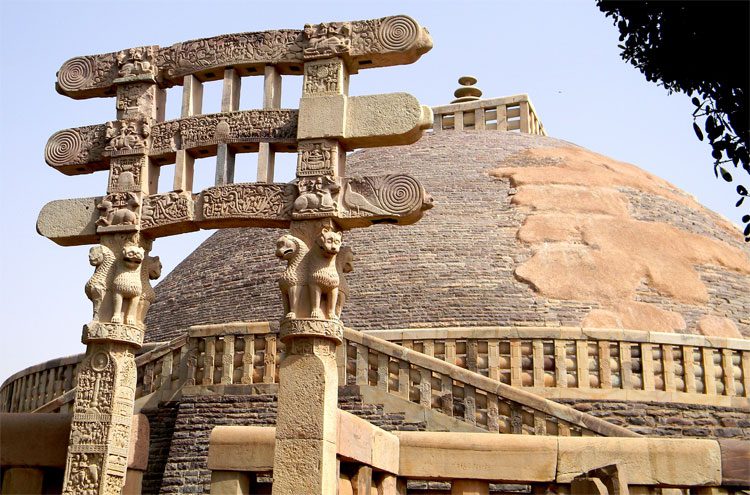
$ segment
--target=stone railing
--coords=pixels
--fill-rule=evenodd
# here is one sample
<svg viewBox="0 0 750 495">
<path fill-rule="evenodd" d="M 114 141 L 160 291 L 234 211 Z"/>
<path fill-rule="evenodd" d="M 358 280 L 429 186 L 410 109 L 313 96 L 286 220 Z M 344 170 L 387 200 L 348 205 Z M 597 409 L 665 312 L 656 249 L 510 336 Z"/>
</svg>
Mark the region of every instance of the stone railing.
<svg viewBox="0 0 750 495">
<path fill-rule="evenodd" d="M 364 333 L 345 329 L 345 345 L 346 361 L 339 357 L 339 383 L 376 386 L 384 392 L 396 395 L 406 400 L 492 432 L 540 435 L 581 436 L 635 436 L 632 432 L 570 408 L 438 359 Z"/>
<path fill-rule="evenodd" d="M 375 331 L 371 334 L 511 386 L 523 388 L 548 398 L 595 399 L 673 402 L 749 408 L 750 401 L 750 340 L 638 331 L 570 328 L 467 327 L 461 328 L 421 329 Z"/>
<path fill-rule="evenodd" d="M 56 398 L 73 388 L 75 383 L 77 365 L 83 359 L 83 353 L 67 357 L 55 359 L 27 368 L 12 375 L 5 381 L 0 389 L 0 407 L 3 412 L 26 412 L 31 411 Z"/>
<path fill-rule="evenodd" d="M 347 366 L 340 365 L 340 376 L 349 382 L 384 387 L 387 360 L 388 392 L 453 416 L 471 420 L 473 408 L 478 425 L 486 426 L 487 396 L 482 394 L 472 402 L 472 389 L 443 390 L 443 375 L 433 374 L 431 380 L 420 381 L 426 367 L 416 364 L 424 355 L 475 373 L 465 377 L 485 378 L 547 398 L 676 402 L 750 408 L 750 340 L 630 331 L 583 330 L 576 328 L 486 328 L 484 327 L 376 331 L 369 334 L 401 345 L 390 348 L 387 353 L 351 339 L 347 345 Z M 184 385 L 207 386 L 270 383 L 278 382 L 278 365 L 283 347 L 267 323 L 230 323 L 191 327 L 187 335 L 166 343 L 148 344 L 137 358 L 138 376 L 136 396 L 140 398 L 158 390 L 177 391 Z M 5 412 L 51 412 L 61 408 L 73 398 L 76 368 L 83 354 L 49 361 L 19 372 L 8 378 L 0 390 L 0 409 Z M 510 416 L 513 425 L 513 414 L 498 404 L 498 430 Z M 490 424 L 494 425 L 494 399 L 490 398 Z M 523 429 L 535 424 L 528 413 Z M 344 363 L 342 346 L 338 362 Z M 402 359 L 403 352 L 408 352 L 409 359 Z"/>
<path fill-rule="evenodd" d="M 477 100 L 432 107 L 434 119 L 433 131 L 438 132 L 446 130 L 487 130 L 518 131 L 532 134 L 547 135 L 543 125 L 540 120 L 528 95 L 523 94 L 507 97 Z"/>
</svg>

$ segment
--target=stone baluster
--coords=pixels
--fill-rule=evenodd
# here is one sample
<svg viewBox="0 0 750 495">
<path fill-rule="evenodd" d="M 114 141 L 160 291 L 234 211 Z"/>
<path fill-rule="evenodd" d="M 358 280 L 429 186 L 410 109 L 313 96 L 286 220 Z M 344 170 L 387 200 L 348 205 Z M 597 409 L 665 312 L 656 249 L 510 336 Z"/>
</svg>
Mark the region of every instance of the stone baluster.
<svg viewBox="0 0 750 495">
<path fill-rule="evenodd" d="M 356 384 L 361 385 L 369 385 L 369 376 L 368 349 L 364 346 L 360 344 L 355 344 L 356 348 Z"/>
<path fill-rule="evenodd" d="M 743 382 L 744 394 L 745 397 L 750 397 L 750 351 L 742 351 L 741 362 L 741 369 Z"/>
<path fill-rule="evenodd" d="M 645 391 L 655 391 L 654 377 L 652 344 L 648 343 L 641 343 L 640 346 L 641 371 L 642 375 L 642 389 Z"/>
<path fill-rule="evenodd" d="M 225 335 L 223 341 L 224 346 L 222 356 L 222 369 L 221 384 L 233 384 L 234 366 L 235 340 L 235 335 Z"/>
<path fill-rule="evenodd" d="M 588 389 L 590 385 L 589 374 L 589 365 L 588 342 L 584 340 L 576 340 L 576 357 L 578 384 L 578 388 L 584 389 Z"/>
<path fill-rule="evenodd" d="M 676 392 L 675 375 L 674 352 L 672 344 L 671 346 L 666 344 L 661 346 L 662 360 L 662 372 L 664 380 L 664 390 L 667 392 Z"/>
<path fill-rule="evenodd" d="M 242 369 L 241 384 L 253 384 L 254 365 L 255 345 L 255 337 L 252 335 L 243 335 L 244 349 L 242 360 Z"/>
<path fill-rule="evenodd" d="M 203 87 L 202 83 L 193 75 L 185 75 L 183 81 L 183 91 L 182 98 L 181 117 L 185 118 L 201 114 L 202 109 Z M 194 158 L 186 149 L 178 149 L 176 153 L 175 172 L 173 184 L 173 190 L 177 192 L 188 192 L 192 191 L 194 174 Z"/>
<path fill-rule="evenodd" d="M 612 372 L 610 358 L 610 341 L 600 341 L 598 344 L 599 372 L 599 387 L 603 389 L 612 389 Z"/>
<path fill-rule="evenodd" d="M 522 368 L 522 361 L 521 342 L 517 339 L 510 339 L 510 384 L 515 387 L 522 387 L 522 382 L 521 370 Z"/>
<path fill-rule="evenodd" d="M 216 352 L 215 346 L 216 342 L 216 336 L 208 336 L 203 339 L 205 345 L 203 358 L 203 372 L 202 385 L 214 385 L 215 360 Z"/>
<path fill-rule="evenodd" d="M 215 181 L 216 186 L 230 184 L 234 183 L 235 167 L 235 153 L 230 147 L 227 141 L 229 138 L 230 129 L 229 124 L 225 121 L 220 120 L 215 132 L 217 139 L 217 147 Z M 226 68 L 224 72 L 223 87 L 221 105 L 221 112 L 231 112 L 239 110 L 241 79 L 237 71 L 233 68 Z"/>
<path fill-rule="evenodd" d="M 453 393 L 453 381 L 449 375 L 441 375 L 440 410 L 445 414 L 452 417 L 454 404 Z"/>
<path fill-rule="evenodd" d="M 736 390 L 734 376 L 733 351 L 730 349 L 722 349 L 722 364 L 724 388 L 724 395 L 732 397 L 736 395 Z"/>
<path fill-rule="evenodd" d="M 377 358 L 377 387 L 385 392 L 389 392 L 389 358 L 386 354 L 378 353 Z M 341 383 L 346 383 L 342 381 Z"/>
<path fill-rule="evenodd" d="M 281 105 L 281 84 L 282 78 L 277 68 L 272 65 L 266 65 L 264 69 L 264 84 L 263 109 L 279 109 Z M 275 163 L 275 153 L 269 142 L 261 142 L 259 145 L 257 175 L 257 182 L 273 183 Z"/>
<path fill-rule="evenodd" d="M 701 350 L 701 357 L 703 372 L 704 393 L 707 395 L 716 395 L 715 369 L 713 349 L 704 347 Z"/>
<path fill-rule="evenodd" d="M 566 388 L 568 383 L 567 375 L 568 375 L 566 363 L 566 341 L 556 340 L 554 342 L 555 381 L 555 386 L 559 388 Z"/>
<path fill-rule="evenodd" d="M 475 480 L 454 480 L 451 484 L 451 495 L 489 495 L 489 484 L 487 481 Z"/>
<path fill-rule="evenodd" d="M 498 339 L 490 339 L 488 342 L 488 358 L 489 378 L 495 380 L 500 381 L 500 356 L 499 343 Z"/>
<path fill-rule="evenodd" d="M 544 369 L 544 355 L 543 342 L 538 339 L 532 340 L 532 351 L 533 357 L 532 361 L 533 373 L 533 387 L 544 387 L 544 378 L 545 374 Z"/>
</svg>

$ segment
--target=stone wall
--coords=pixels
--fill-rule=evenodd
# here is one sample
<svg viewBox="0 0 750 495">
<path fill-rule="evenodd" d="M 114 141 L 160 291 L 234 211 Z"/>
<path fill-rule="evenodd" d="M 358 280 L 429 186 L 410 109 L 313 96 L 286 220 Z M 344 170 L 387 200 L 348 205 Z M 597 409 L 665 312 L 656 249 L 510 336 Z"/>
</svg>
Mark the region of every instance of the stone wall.
<svg viewBox="0 0 750 495">
<path fill-rule="evenodd" d="M 255 395 L 186 395 L 178 402 L 164 403 L 157 409 L 143 411 L 150 421 L 151 431 L 148 468 L 143 480 L 143 493 L 208 493 L 210 486 L 210 470 L 206 467 L 210 432 L 216 426 L 275 426 L 278 399 L 273 392 Z M 339 408 L 361 417 L 386 430 L 425 431 L 425 423 L 406 423 L 403 414 L 385 413 L 382 406 L 363 404 L 356 387 L 343 387 L 340 391 Z"/>
<path fill-rule="evenodd" d="M 701 405 L 614 401 L 557 400 L 557 402 L 570 405 L 579 410 L 647 436 L 670 436 L 677 437 L 750 439 L 750 417 L 746 411 L 731 408 Z"/>
</svg>

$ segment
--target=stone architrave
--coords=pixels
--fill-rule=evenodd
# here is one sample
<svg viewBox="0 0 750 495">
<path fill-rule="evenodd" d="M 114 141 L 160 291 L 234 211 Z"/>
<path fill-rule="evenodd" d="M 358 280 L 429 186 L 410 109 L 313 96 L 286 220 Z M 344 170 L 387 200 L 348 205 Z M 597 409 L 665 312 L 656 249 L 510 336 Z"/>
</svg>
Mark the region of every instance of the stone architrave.
<svg viewBox="0 0 750 495">
<path fill-rule="evenodd" d="M 106 194 L 98 197 L 51 201 L 40 212 L 36 230 L 60 245 L 94 244 L 88 258 L 95 271 L 84 288 L 92 304 L 92 318 L 82 331 L 88 354 L 80 366 L 63 493 L 119 494 L 124 486 L 130 426 L 136 382 L 134 354 L 143 342 L 145 314 L 155 297 L 149 281 L 161 276 L 159 259 L 149 255 L 153 239 L 204 228 L 249 227 L 289 227 L 291 232 L 278 240 L 275 253 L 289 264 L 279 283 L 286 304 L 281 337 L 287 344 L 287 358 L 281 363 L 276 459 L 274 463 L 274 494 L 336 492 L 336 440 L 337 374 L 334 349 L 342 342 L 341 312 L 349 292 L 344 275 L 352 270 L 354 258 L 351 248 L 342 246 L 342 232 L 383 222 L 406 225 L 419 221 L 432 199 L 412 176 L 401 174 L 356 178 L 345 177 L 346 151 L 356 148 L 413 143 L 432 123 L 432 111 L 407 93 L 348 97 L 349 76 L 363 69 L 412 63 L 433 46 L 429 33 L 408 16 L 392 16 L 378 19 L 305 25 L 304 29 L 232 34 L 175 44 L 169 47 L 141 46 L 113 53 L 71 58 L 59 69 L 56 90 L 75 99 L 116 96 L 116 121 L 59 131 L 46 143 L 45 161 L 67 176 L 108 170 Z M 237 110 L 235 103 L 216 114 L 200 114 L 200 81 L 224 78 L 225 92 L 237 101 L 240 71 L 264 65 L 266 74 L 304 74 L 302 99 L 298 110 L 282 110 L 275 105 L 259 110 Z M 272 144 L 298 149 L 297 179 L 289 184 L 272 183 L 270 167 L 257 183 L 232 184 L 231 154 Z M 217 156 L 217 185 L 194 193 L 192 189 L 193 156 Z M 164 88 L 182 84 L 185 88 L 182 119 L 164 121 Z M 176 162 L 174 191 L 157 192 L 160 166 Z"/>
</svg>

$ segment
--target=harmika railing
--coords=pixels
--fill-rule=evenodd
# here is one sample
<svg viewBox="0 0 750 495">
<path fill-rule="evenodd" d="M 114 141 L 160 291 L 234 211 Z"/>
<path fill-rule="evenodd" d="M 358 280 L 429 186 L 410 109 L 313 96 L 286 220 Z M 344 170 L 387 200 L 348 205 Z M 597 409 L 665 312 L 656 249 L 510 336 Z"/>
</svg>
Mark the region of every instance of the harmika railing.
<svg viewBox="0 0 750 495">
<path fill-rule="evenodd" d="M 547 135 L 545 130 L 528 95 L 521 94 L 507 97 L 487 99 L 482 99 L 433 107 L 434 122 L 433 127 L 433 133 L 448 130 L 486 130 L 517 131 L 524 133 Z"/>
</svg>

